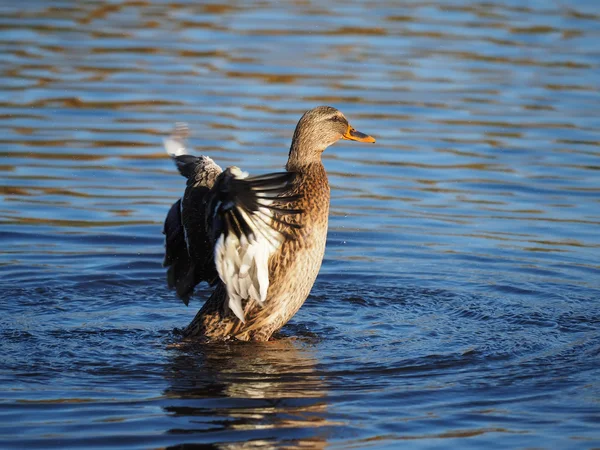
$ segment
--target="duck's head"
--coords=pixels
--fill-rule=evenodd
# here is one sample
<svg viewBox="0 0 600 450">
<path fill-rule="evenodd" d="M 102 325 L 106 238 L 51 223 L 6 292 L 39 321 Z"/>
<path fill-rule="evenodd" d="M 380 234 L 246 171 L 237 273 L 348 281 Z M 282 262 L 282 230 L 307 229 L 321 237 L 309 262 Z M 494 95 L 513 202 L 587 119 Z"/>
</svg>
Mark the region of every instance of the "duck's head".
<svg viewBox="0 0 600 450">
<path fill-rule="evenodd" d="M 290 160 L 294 159 L 298 162 L 308 162 L 320 157 L 321 153 L 328 147 L 341 139 L 351 140 L 363 142 L 374 143 L 375 139 L 354 129 L 348 122 L 345 116 L 338 109 L 328 106 L 319 106 L 308 111 L 302 116 L 297 125 L 292 142 L 290 153 Z"/>
</svg>

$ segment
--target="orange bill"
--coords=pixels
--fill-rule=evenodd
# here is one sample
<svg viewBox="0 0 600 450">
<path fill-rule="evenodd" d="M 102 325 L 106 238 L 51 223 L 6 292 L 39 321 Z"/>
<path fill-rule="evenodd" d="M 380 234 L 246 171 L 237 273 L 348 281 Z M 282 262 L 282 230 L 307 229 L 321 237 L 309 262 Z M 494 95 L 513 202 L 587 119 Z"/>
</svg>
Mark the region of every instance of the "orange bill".
<svg viewBox="0 0 600 450">
<path fill-rule="evenodd" d="M 347 130 L 345 134 L 343 135 L 343 139 L 364 142 L 370 143 L 374 143 L 377 141 L 372 137 L 356 130 L 351 126 L 349 125 Z"/>
</svg>

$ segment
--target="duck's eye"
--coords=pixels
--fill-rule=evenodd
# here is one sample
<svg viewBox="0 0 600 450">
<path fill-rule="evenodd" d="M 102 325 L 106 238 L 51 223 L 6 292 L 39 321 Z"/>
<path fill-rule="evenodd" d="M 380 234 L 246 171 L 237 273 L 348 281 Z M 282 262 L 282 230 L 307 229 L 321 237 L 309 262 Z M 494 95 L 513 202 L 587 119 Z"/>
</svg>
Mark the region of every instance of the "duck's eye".
<svg viewBox="0 0 600 450">
<path fill-rule="evenodd" d="M 343 122 L 343 119 L 339 116 L 335 115 L 337 116 L 333 116 L 329 119 L 332 121 L 337 122 Z"/>
</svg>

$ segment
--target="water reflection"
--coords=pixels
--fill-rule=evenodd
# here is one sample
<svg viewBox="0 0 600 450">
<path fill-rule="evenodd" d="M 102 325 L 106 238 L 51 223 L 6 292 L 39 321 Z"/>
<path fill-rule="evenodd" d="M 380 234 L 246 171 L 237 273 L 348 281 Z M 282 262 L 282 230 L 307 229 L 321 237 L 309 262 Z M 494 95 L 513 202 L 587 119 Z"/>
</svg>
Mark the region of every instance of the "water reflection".
<svg viewBox="0 0 600 450">
<path fill-rule="evenodd" d="M 0 446 L 49 448 L 51 438 L 56 447 L 147 447 L 185 443 L 279 446 L 395 447 L 400 439 L 453 439 L 445 447 L 550 447 L 597 446 L 600 267 L 599 109 L 600 19 L 597 1 L 545 2 L 437 0 L 284 2 L 239 0 L 228 2 L 137 0 L 0 1 L 0 52 L 0 245 L 0 375 L 6 397 L 0 408 Z M 184 185 L 162 149 L 160 139 L 177 120 L 190 123 L 193 145 L 222 165 L 237 165 L 254 174 L 277 170 L 284 166 L 295 123 L 304 111 L 319 104 L 332 104 L 379 138 L 375 149 L 337 143 L 324 154 L 332 190 L 330 231 L 324 265 L 312 296 L 294 320 L 318 336 L 316 344 L 291 323 L 286 330 L 299 341 L 164 349 L 164 335 L 190 322 L 201 303 L 195 299 L 187 310 L 163 285 L 161 221 Z M 36 401 L 64 401 L 64 409 Z"/>
<path fill-rule="evenodd" d="M 263 343 L 249 343 L 231 342 L 209 343 L 187 342 L 175 344 L 171 347 L 171 361 L 167 378 L 170 384 L 164 395 L 177 402 L 167 404 L 164 408 L 169 415 L 185 418 L 187 425 L 168 430 L 171 434 L 199 435 L 201 440 L 221 432 L 226 433 L 227 439 L 242 442 L 227 444 L 226 448 L 269 448 L 274 435 L 291 447 L 324 448 L 326 443 L 326 430 L 337 425 L 327 418 L 327 388 L 322 376 L 318 374 L 316 368 L 317 362 L 309 344 L 301 340 L 278 336 L 276 340 Z M 290 429 L 301 429 L 307 439 L 287 438 Z"/>
</svg>

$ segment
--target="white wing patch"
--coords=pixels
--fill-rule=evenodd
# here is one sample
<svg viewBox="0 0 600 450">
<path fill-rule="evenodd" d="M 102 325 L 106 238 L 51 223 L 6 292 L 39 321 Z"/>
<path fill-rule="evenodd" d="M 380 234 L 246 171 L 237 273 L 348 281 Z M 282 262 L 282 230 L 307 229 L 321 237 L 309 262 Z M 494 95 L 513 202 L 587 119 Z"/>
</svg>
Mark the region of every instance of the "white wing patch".
<svg viewBox="0 0 600 450">
<path fill-rule="evenodd" d="M 180 122 L 175 124 L 175 128 L 169 137 L 163 139 L 163 143 L 166 151 L 171 157 L 175 157 L 184 155 L 188 154 L 186 146 L 186 140 L 189 134 L 188 126 L 184 123 Z"/>
<path fill-rule="evenodd" d="M 238 207 L 238 211 L 252 230 L 252 234 L 248 237 L 242 234 L 239 239 L 233 232 L 229 232 L 226 238 L 223 233 L 218 237 L 215 247 L 215 263 L 219 276 L 226 286 L 228 297 L 226 304 L 239 319 L 245 323 L 245 318 L 242 301 L 252 299 L 261 303 L 266 300 L 269 283 L 269 258 L 280 248 L 283 236 L 270 226 L 273 213 L 267 208 L 261 208 L 253 214 L 249 214 Z M 240 171 L 234 175 L 240 178 L 246 178 L 248 174 Z M 266 206 L 270 204 L 271 200 L 261 199 L 260 203 Z"/>
</svg>

